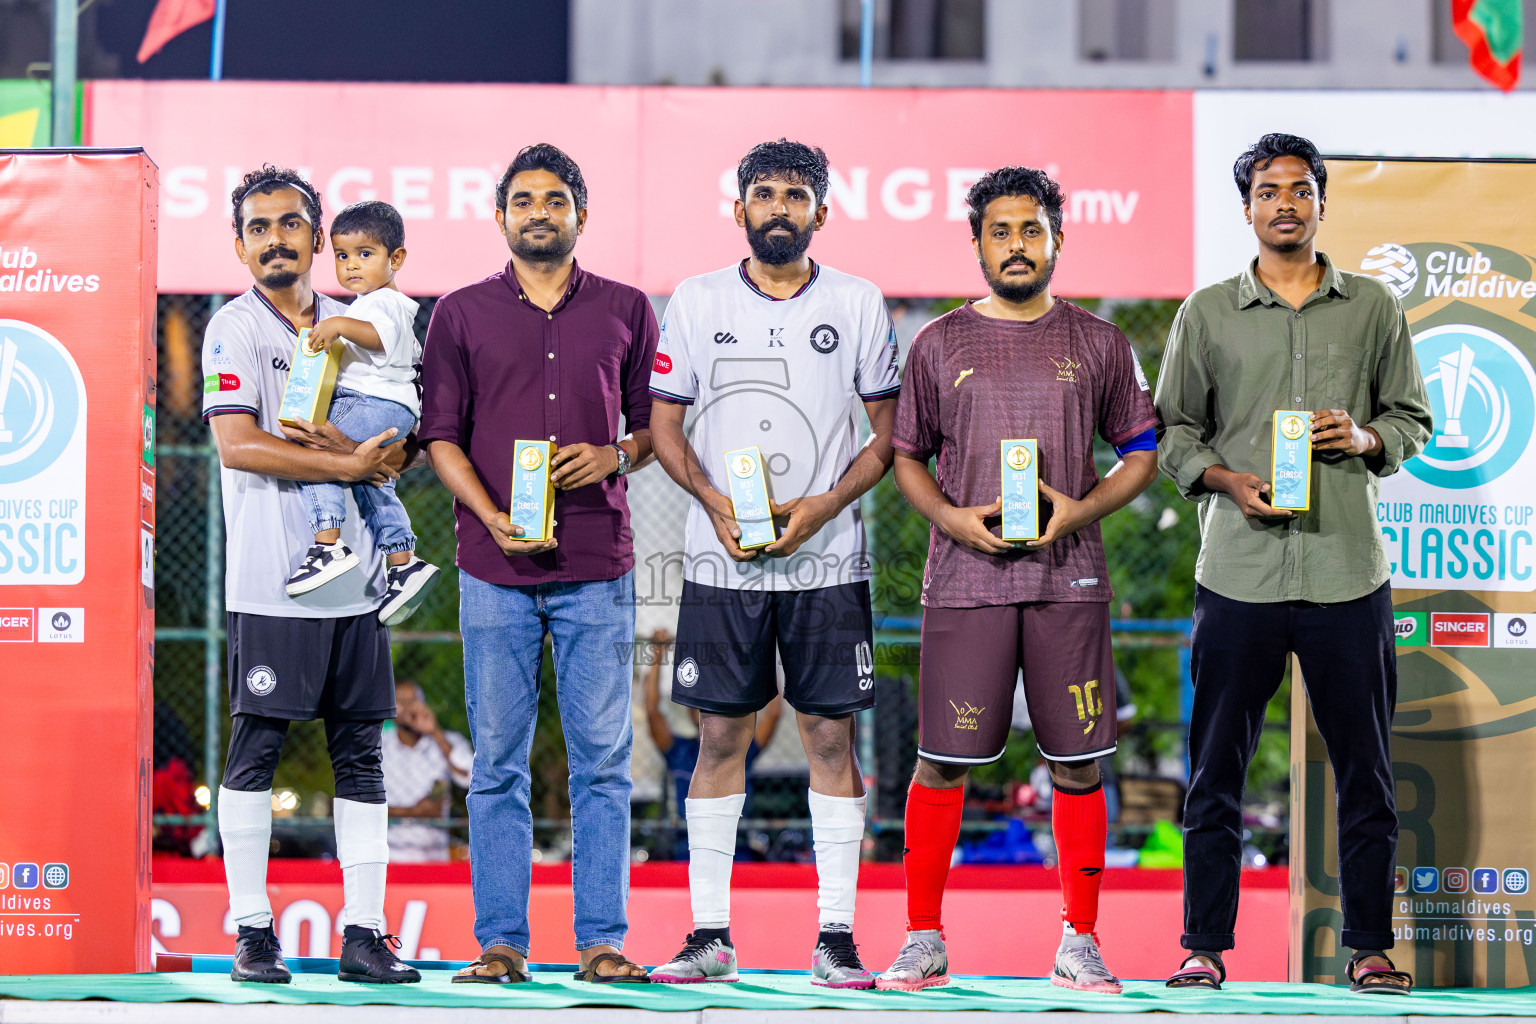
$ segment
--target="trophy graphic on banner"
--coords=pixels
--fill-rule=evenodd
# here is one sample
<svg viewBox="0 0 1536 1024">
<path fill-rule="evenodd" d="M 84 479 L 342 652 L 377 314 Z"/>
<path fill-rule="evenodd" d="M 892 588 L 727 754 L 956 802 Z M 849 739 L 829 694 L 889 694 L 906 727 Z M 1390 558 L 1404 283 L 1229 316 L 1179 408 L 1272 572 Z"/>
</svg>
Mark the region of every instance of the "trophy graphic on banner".
<svg viewBox="0 0 1536 1024">
<path fill-rule="evenodd" d="M 10 390 L 16 364 L 17 346 L 13 340 L 6 338 L 0 346 L 0 442 L 11 442 L 13 434 L 11 430 L 7 429 L 4 419 L 4 409 L 5 399 Z"/>
<path fill-rule="evenodd" d="M 1435 441 L 1438 446 L 1444 448 L 1467 448 L 1470 444 L 1469 438 L 1462 433 L 1461 417 L 1473 371 L 1474 356 L 1471 347 L 1463 343 L 1458 351 L 1439 357 L 1438 364 L 1446 414 L 1444 429 Z"/>
</svg>

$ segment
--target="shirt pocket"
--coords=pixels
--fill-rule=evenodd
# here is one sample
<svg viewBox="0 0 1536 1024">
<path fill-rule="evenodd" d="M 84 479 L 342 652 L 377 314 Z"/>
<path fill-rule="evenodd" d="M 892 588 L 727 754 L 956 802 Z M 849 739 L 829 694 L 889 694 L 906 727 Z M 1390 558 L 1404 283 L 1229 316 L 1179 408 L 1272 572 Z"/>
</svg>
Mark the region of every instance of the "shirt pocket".
<svg viewBox="0 0 1536 1024">
<path fill-rule="evenodd" d="M 1368 410 L 1360 407 L 1370 398 L 1368 384 L 1370 377 L 1366 370 L 1375 349 L 1374 341 L 1370 337 L 1351 334 L 1330 339 L 1326 346 L 1327 360 L 1324 390 L 1319 399 L 1329 406 L 1336 407 L 1342 402 L 1352 416 L 1365 416 Z"/>
<path fill-rule="evenodd" d="M 567 355 L 570 390 L 578 397 L 590 403 L 606 407 L 612 402 L 616 407 L 622 397 L 623 366 L 628 347 L 627 340 L 616 337 L 584 340 L 574 357 Z"/>
</svg>

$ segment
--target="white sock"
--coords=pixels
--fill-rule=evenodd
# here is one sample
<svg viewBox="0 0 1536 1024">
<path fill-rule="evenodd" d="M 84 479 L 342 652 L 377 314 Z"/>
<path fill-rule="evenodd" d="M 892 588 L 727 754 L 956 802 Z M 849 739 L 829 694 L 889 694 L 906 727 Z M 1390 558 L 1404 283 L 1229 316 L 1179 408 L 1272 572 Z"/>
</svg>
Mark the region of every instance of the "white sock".
<svg viewBox="0 0 1536 1024">
<path fill-rule="evenodd" d="M 267 863 L 270 850 L 272 814 L 270 789 L 257 792 L 235 791 L 220 786 L 218 793 L 218 822 L 232 918 L 237 925 L 258 928 L 269 927 L 272 923 L 272 911 L 266 888 Z"/>
<path fill-rule="evenodd" d="M 725 928 L 729 926 L 730 906 L 730 882 L 738 825 L 746 799 L 744 793 L 724 797 L 703 799 L 687 798 L 685 804 L 689 851 L 689 882 L 694 928 Z"/>
<path fill-rule="evenodd" d="M 812 791 L 807 794 L 813 826 L 813 845 L 818 877 L 818 897 L 819 921 L 822 926 L 835 924 L 853 926 L 860 852 L 865 826 L 866 797 L 835 797 Z"/>
<path fill-rule="evenodd" d="M 388 858 L 387 831 L 388 805 L 367 803 L 337 797 L 332 804 L 339 864 L 343 869 L 344 905 L 340 919 L 342 927 L 350 925 L 365 927 L 381 933 L 385 930 L 383 909 Z"/>
</svg>

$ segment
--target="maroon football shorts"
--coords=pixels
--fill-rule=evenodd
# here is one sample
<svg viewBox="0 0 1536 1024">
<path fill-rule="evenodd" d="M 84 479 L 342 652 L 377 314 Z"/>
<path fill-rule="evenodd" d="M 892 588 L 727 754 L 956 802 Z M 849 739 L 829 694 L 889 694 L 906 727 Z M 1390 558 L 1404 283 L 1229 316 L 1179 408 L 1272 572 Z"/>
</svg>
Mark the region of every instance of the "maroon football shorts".
<svg viewBox="0 0 1536 1024">
<path fill-rule="evenodd" d="M 1022 668 L 1026 699 L 1038 747 L 1047 760 L 1079 761 L 1113 753 L 1116 747 L 1116 705 L 1108 604 L 1095 602 L 1076 603 L 1031 603 L 970 608 L 925 608 L 921 630 L 919 756 L 931 761 L 966 765 L 990 763 L 1003 755 L 1009 730 L 1016 679 Z"/>
</svg>

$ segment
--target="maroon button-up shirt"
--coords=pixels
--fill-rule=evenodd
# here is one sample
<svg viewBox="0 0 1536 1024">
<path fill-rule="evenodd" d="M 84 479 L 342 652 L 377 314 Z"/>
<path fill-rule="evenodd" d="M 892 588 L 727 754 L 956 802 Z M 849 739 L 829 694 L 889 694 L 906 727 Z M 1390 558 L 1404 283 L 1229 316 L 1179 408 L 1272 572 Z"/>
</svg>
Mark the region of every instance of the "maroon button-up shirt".
<svg viewBox="0 0 1536 1024">
<path fill-rule="evenodd" d="M 644 292 L 574 267 L 565 296 L 548 313 L 526 299 L 510 262 L 502 272 L 443 296 L 434 309 L 423 350 L 421 442 L 449 441 L 463 449 L 497 508 L 508 510 L 515 440 L 552 440 L 563 446 L 576 443 L 610 444 L 620 436 L 621 413 L 627 432 L 649 427 L 648 382 L 658 342 L 658 327 Z M 536 556 L 504 556 L 476 515 L 456 500 L 457 566 L 482 581 L 505 585 L 612 580 L 633 568 L 633 549 L 624 478 L 613 477 L 570 491 L 555 491 L 556 549 Z"/>
</svg>

